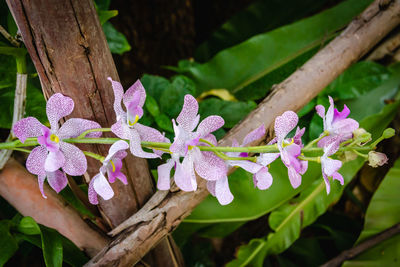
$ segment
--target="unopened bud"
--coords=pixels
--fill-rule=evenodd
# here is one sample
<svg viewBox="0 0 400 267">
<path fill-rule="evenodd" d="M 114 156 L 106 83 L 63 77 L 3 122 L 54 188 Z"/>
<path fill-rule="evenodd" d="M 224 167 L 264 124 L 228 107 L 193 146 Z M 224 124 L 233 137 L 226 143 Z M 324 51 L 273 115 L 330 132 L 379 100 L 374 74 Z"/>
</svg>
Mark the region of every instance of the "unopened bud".
<svg viewBox="0 0 400 267">
<path fill-rule="evenodd" d="M 371 135 L 371 134 L 364 129 L 362 128 L 357 128 L 353 133 L 354 139 L 358 141 L 357 144 L 360 145 L 365 145 L 363 144 L 367 143 L 372 140 Z"/>
<path fill-rule="evenodd" d="M 364 134 L 368 132 L 363 128 L 359 128 L 357 129 L 353 132 L 354 139 L 355 139 Z"/>
<path fill-rule="evenodd" d="M 395 130 L 392 128 L 388 128 L 386 129 L 385 129 L 382 135 L 383 138 L 387 139 L 393 137 L 395 134 Z"/>
<path fill-rule="evenodd" d="M 381 166 L 387 163 L 388 159 L 387 156 L 383 153 L 372 151 L 371 150 L 368 154 L 368 158 L 369 164 L 370 166 L 375 168 L 376 167 Z"/>
<path fill-rule="evenodd" d="M 343 153 L 339 154 L 338 159 L 342 161 L 342 162 L 346 162 L 354 160 L 359 156 L 354 152 L 350 151 L 344 151 Z"/>
</svg>

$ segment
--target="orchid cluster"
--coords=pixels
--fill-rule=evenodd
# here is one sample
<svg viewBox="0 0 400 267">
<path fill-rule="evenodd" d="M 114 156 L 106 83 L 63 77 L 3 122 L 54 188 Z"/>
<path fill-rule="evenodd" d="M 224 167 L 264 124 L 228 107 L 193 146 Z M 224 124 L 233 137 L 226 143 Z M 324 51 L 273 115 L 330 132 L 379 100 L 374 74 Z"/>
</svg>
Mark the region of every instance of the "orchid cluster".
<svg viewBox="0 0 400 267">
<path fill-rule="evenodd" d="M 69 119 L 59 128 L 59 120 L 71 114 L 75 105 L 71 98 L 58 93 L 49 98 L 46 109 L 50 128 L 39 122 L 36 118 L 30 117 L 18 121 L 13 127 L 13 133 L 19 140 L 0 144 L 0 149 L 11 149 L 24 151 L 29 153 L 26 164 L 27 170 L 38 177 L 39 188 L 42 194 L 46 198 L 43 188 L 46 177 L 50 186 L 58 193 L 69 183 L 66 175 L 76 176 L 83 175 L 87 170 L 86 155 L 102 162 L 99 172 L 89 181 L 88 196 L 91 204 L 98 204 L 98 196 L 105 200 L 112 198 L 114 194 L 111 184 L 118 180 L 127 185 L 129 181 L 122 171 L 123 160 L 127 155 L 128 148 L 133 156 L 144 158 L 168 158 L 165 163 L 158 166 L 158 177 L 157 186 L 159 190 L 169 190 L 172 183 L 184 191 L 196 191 L 199 177 L 206 180 L 208 190 L 223 205 L 229 204 L 234 198 L 229 188 L 228 171 L 230 167 L 239 167 L 253 174 L 253 182 L 255 187 L 261 190 L 269 189 L 274 181 L 269 169 L 270 164 L 279 158 L 287 168 L 289 181 L 294 189 L 301 185 L 302 176 L 307 170 L 309 161 L 321 162 L 322 176 L 326 185 L 326 192 L 330 193 L 330 180 L 337 180 L 343 185 L 344 181 L 339 171 L 346 158 L 364 157 L 374 167 L 381 166 L 387 162 L 387 156 L 374 150 L 378 142 L 394 135 L 393 129 L 387 129 L 382 136 L 370 145 L 371 135 L 359 127 L 358 122 L 348 117 L 350 110 L 345 106 L 340 113 L 334 106 L 333 98 L 329 97 L 330 106 L 327 111 L 322 105 L 316 106 L 316 112 L 322 118 L 324 129 L 320 136 L 305 146 L 301 141 L 306 129 L 297 127 L 299 118 L 295 112 L 287 111 L 276 118 L 274 128 L 276 136 L 267 145 L 257 146 L 248 146 L 266 135 L 266 128 L 262 124 L 244 137 L 241 144 L 234 139 L 230 147 L 219 147 L 213 132 L 225 125 L 221 116 L 209 116 L 200 121 L 198 101 L 191 95 L 184 96 L 184 105 L 178 117 L 172 121 L 175 136 L 173 140 L 166 138 L 164 134 L 153 128 L 138 123 L 143 115 L 143 107 L 146 97 L 146 91 L 139 80 L 125 92 L 120 83 L 109 78 L 112 84 L 115 99 L 113 105 L 117 121 L 109 128 L 102 128 L 97 122 L 76 118 Z M 87 151 L 83 151 L 73 143 L 85 143 L 112 144 L 106 157 Z M 109 130 L 119 138 L 105 138 L 100 135 Z M 321 153 L 316 157 L 305 156 L 308 152 Z M 31 150 L 23 149 L 30 146 L 36 146 Z"/>
</svg>

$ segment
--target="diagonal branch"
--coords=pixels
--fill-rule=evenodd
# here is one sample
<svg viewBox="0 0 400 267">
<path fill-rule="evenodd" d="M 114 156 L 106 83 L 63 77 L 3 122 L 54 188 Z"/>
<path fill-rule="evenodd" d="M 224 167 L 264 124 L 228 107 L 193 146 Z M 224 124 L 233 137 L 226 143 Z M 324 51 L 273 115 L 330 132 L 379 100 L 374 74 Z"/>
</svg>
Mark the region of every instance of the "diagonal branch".
<svg viewBox="0 0 400 267">
<path fill-rule="evenodd" d="M 396 26 L 400 23 L 400 1 L 377 1 L 372 4 L 343 31 L 341 35 L 336 38 L 287 79 L 275 87 L 272 93 L 246 118 L 234 128 L 220 141 L 221 146 L 230 144 L 233 138 L 240 140 L 250 131 L 263 123 L 267 128 L 271 128 L 276 117 L 287 110 L 298 110 L 306 104 L 348 67 L 359 59 Z M 86 264 L 86 266 L 121 266 L 138 262 L 142 256 L 162 238 L 175 229 L 179 224 L 208 194 L 205 180 L 201 179 L 197 191 L 193 192 L 172 191 L 167 193 L 159 190 L 141 210 L 112 231 L 111 235 L 120 234 L 110 245 L 102 250 L 99 254 Z"/>
</svg>

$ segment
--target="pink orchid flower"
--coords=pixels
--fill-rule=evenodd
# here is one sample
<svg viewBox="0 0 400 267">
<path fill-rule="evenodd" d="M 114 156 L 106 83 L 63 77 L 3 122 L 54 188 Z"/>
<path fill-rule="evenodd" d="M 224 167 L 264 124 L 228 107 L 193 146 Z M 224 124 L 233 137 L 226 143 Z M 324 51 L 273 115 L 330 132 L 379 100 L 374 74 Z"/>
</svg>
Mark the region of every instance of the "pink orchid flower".
<svg viewBox="0 0 400 267">
<path fill-rule="evenodd" d="M 144 88 L 139 79 L 124 93 L 122 86 L 119 82 L 114 81 L 110 78 L 107 78 L 111 81 L 114 92 L 115 99 L 114 102 L 114 108 L 116 115 L 117 122 L 111 126 L 111 131 L 121 139 L 128 139 L 130 142 L 130 150 L 133 155 L 144 158 L 155 158 L 160 157 L 159 151 L 152 153 L 143 151 L 141 145 L 141 141 L 160 142 L 165 142 L 165 137 L 158 130 L 138 123 L 138 121 L 143 115 L 143 107 L 146 97 L 146 93 Z M 126 109 L 126 111 L 121 107 L 121 102 L 123 102 Z"/>
<path fill-rule="evenodd" d="M 195 145 L 206 145 L 208 144 L 202 143 L 200 139 L 204 139 L 210 142 L 216 142 L 215 137 L 209 134 L 223 126 L 224 120 L 219 116 L 209 116 L 199 123 L 200 116 L 198 114 L 198 104 L 195 98 L 190 95 L 186 95 L 184 99 L 184 105 L 176 121 L 173 119 L 173 124 L 175 135 L 174 141 L 170 147 L 172 154 L 171 159 L 158 167 L 158 182 L 157 187 L 161 190 L 168 190 L 170 187 L 170 172 L 173 167 L 175 168 L 174 180 L 177 186 L 184 191 L 195 191 L 197 188 L 197 184 L 195 172 L 201 177 L 207 180 L 218 180 L 226 175 L 227 169 L 223 160 L 211 152 L 201 152 Z M 181 163 L 180 157 L 185 157 Z M 193 130 L 197 127 L 196 131 Z"/>
<path fill-rule="evenodd" d="M 353 119 L 347 118 L 350 112 L 349 108 L 345 105 L 342 111 L 340 112 L 334 107 L 334 103 L 333 99 L 329 95 L 330 106 L 325 115 L 325 107 L 321 105 L 316 105 L 316 111 L 319 116 L 323 119 L 324 131 L 328 133 L 329 135 L 322 138 L 318 143 L 318 147 L 324 147 L 336 140 L 336 146 L 339 146 L 341 142 L 352 138 L 354 131 L 359 128 L 359 123 Z M 338 136 L 341 138 L 336 138 Z"/>
<path fill-rule="evenodd" d="M 23 144 L 28 137 L 36 137 L 40 146 L 34 148 L 28 157 L 26 164 L 27 170 L 33 174 L 38 175 L 39 188 L 44 198 L 46 197 L 43 191 L 43 184 L 46 177 L 50 185 L 58 194 L 67 184 L 67 178 L 65 173 L 74 176 L 82 175 L 86 172 L 87 166 L 87 162 L 85 156 L 81 150 L 73 145 L 62 141 L 65 139 L 77 137 L 86 130 L 100 128 L 99 124 L 93 121 L 77 118 L 68 119 L 60 128 L 58 123 L 60 119 L 71 114 L 74 107 L 74 103 L 72 99 L 61 94 L 57 93 L 50 97 L 46 106 L 46 111 L 51 127 L 50 129 L 39 122 L 36 118 L 32 117 L 25 118 L 17 122 L 13 127 L 13 131 L 16 136 Z M 86 137 L 99 137 L 102 132 L 91 132 Z"/>
<path fill-rule="evenodd" d="M 344 183 L 343 177 L 340 173 L 336 172 L 342 167 L 342 163 L 340 160 L 336 160 L 329 158 L 329 157 L 337 152 L 338 148 L 336 140 L 332 140 L 333 142 L 324 147 L 324 153 L 322 157 L 321 158 L 321 165 L 323 178 L 326 186 L 327 195 L 328 194 L 330 193 L 330 183 L 328 177 L 332 177 L 332 179 L 337 180 L 343 185 Z M 341 137 L 336 137 L 339 138 Z"/>
<path fill-rule="evenodd" d="M 110 147 L 109 152 L 107 156 L 104 160 L 100 171 L 97 175 L 93 177 L 89 184 L 88 193 L 90 203 L 94 204 L 98 204 L 98 200 L 97 195 L 100 195 L 105 201 L 110 199 L 115 195 L 109 183 L 114 183 L 117 178 L 126 185 L 128 184 L 126 176 L 121 172 L 122 166 L 122 161 L 127 155 L 125 150 L 129 148 L 129 144 L 123 140 L 119 140 Z M 107 173 L 108 182 L 106 178 Z"/>
</svg>

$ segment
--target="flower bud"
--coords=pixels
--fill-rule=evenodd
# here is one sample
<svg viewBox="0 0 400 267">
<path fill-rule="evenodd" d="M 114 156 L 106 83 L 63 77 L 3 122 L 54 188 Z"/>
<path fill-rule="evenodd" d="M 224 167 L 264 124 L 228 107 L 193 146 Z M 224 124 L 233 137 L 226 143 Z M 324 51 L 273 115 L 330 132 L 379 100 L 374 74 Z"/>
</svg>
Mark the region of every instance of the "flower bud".
<svg viewBox="0 0 400 267">
<path fill-rule="evenodd" d="M 387 156 L 383 153 L 372 151 L 371 150 L 368 154 L 368 158 L 369 164 L 370 166 L 375 168 L 376 167 L 381 166 L 387 163 L 388 159 Z"/>
<path fill-rule="evenodd" d="M 355 139 L 364 134 L 368 132 L 363 128 L 359 128 L 357 129 L 353 132 L 354 139 Z"/>
<path fill-rule="evenodd" d="M 393 137 L 395 134 L 395 130 L 392 128 L 388 128 L 386 129 L 385 129 L 382 135 L 383 138 L 387 139 Z"/>
<path fill-rule="evenodd" d="M 354 160 L 359 156 L 357 154 L 351 151 L 344 151 L 343 153 L 339 154 L 338 159 L 342 161 L 342 162 L 346 162 Z"/>
<path fill-rule="evenodd" d="M 363 144 L 367 143 L 372 140 L 371 135 L 371 134 L 364 129 L 362 128 L 357 128 L 353 133 L 354 139 L 358 141 L 357 144 L 360 145 L 365 145 Z"/>
</svg>

